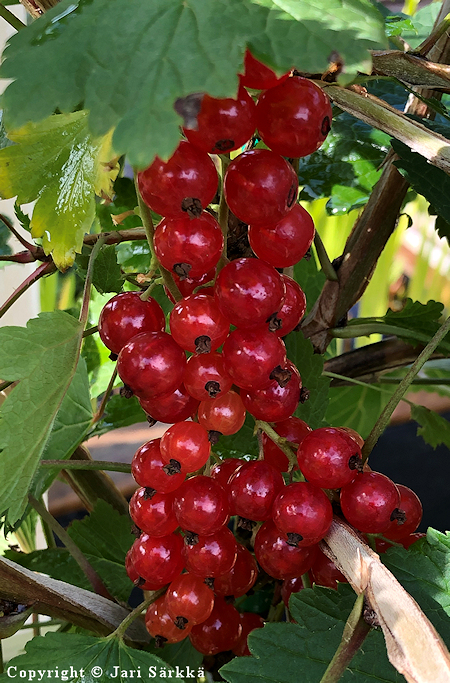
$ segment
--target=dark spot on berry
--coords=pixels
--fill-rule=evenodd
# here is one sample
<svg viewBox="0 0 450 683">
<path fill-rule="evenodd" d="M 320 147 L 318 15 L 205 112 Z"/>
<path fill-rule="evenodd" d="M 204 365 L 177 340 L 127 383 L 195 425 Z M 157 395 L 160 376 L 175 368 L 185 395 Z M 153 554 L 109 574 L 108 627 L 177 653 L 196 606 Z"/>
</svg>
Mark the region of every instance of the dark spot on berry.
<svg viewBox="0 0 450 683">
<path fill-rule="evenodd" d="M 209 430 L 208 433 L 208 437 L 211 444 L 214 445 L 219 441 L 220 436 L 222 436 L 222 433 L 216 430 Z"/>
<path fill-rule="evenodd" d="M 278 312 L 274 312 L 266 321 L 267 324 L 268 322 L 268 327 L 269 331 L 274 332 L 282 328 L 282 322 L 281 318 L 277 317 L 278 316 Z"/>
<path fill-rule="evenodd" d="M 296 198 L 297 192 L 297 184 L 293 183 L 289 191 L 289 193 L 287 199 L 287 205 L 289 209 L 294 203 Z"/>
<path fill-rule="evenodd" d="M 292 376 L 291 370 L 287 369 L 283 369 L 279 364 L 271 373 L 268 377 L 272 380 L 276 380 L 279 386 L 282 388 L 286 387 Z"/>
<path fill-rule="evenodd" d="M 194 340 L 195 348 L 197 354 L 203 354 L 211 352 L 211 338 L 206 335 L 201 335 Z"/>
<path fill-rule="evenodd" d="M 181 466 L 180 462 L 174 459 L 170 459 L 169 463 L 164 466 L 163 468 L 164 472 L 170 476 L 174 475 L 175 474 L 179 474 L 181 471 Z"/>
<path fill-rule="evenodd" d="M 196 218 L 200 216 L 203 210 L 201 202 L 198 198 L 187 197 L 182 200 L 181 205 L 181 210 L 187 213 L 190 218 Z"/>
<path fill-rule="evenodd" d="M 178 263 L 174 264 L 173 269 L 174 273 L 179 276 L 180 280 L 184 280 L 188 278 L 189 277 L 189 273 L 192 267 L 190 264 L 184 263 Z"/>
<path fill-rule="evenodd" d="M 390 521 L 397 521 L 398 526 L 399 525 L 403 525 L 405 523 L 406 519 L 406 513 L 405 511 L 398 508 L 395 508 L 390 517 Z"/>
<path fill-rule="evenodd" d="M 323 120 L 322 122 L 321 129 L 321 134 L 325 137 L 327 136 L 331 128 L 331 123 L 330 119 L 327 115 Z"/>
<path fill-rule="evenodd" d="M 234 140 L 230 139 L 221 139 L 215 143 L 213 150 L 214 153 L 218 153 L 230 151 L 235 145 L 235 144 Z"/>
<path fill-rule="evenodd" d="M 363 470 L 363 463 L 361 457 L 357 454 L 355 454 L 349 458 L 348 465 L 351 470 L 357 470 L 358 472 L 362 472 Z"/>
<path fill-rule="evenodd" d="M 186 626 L 188 623 L 188 619 L 182 616 L 177 616 L 175 620 L 174 621 L 175 626 L 179 629 L 181 630 L 185 630 Z"/>
<path fill-rule="evenodd" d="M 290 532 L 286 534 L 287 538 L 287 544 L 294 547 L 298 547 L 298 543 L 302 541 L 303 540 L 303 536 L 297 533 Z"/>
<path fill-rule="evenodd" d="M 120 390 L 120 395 L 122 398 L 129 399 L 134 395 L 133 391 L 128 385 L 124 384 L 124 385 Z"/>
<path fill-rule="evenodd" d="M 210 397 L 210 398 L 214 398 L 219 394 L 221 390 L 219 382 L 211 380 L 206 383 L 204 388 L 208 393 Z"/>
</svg>

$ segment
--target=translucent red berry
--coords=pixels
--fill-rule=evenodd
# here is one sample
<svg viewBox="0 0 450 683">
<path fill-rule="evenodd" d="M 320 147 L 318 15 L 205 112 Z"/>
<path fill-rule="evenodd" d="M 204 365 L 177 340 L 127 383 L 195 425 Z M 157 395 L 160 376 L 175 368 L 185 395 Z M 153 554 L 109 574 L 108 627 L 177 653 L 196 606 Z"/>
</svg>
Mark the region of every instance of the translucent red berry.
<svg viewBox="0 0 450 683">
<path fill-rule="evenodd" d="M 183 628 L 177 627 L 167 609 L 164 595 L 158 598 L 151 604 L 147 610 L 145 620 L 147 631 L 155 638 L 157 646 L 161 647 L 165 643 L 175 643 L 179 642 L 188 636 L 193 626 L 187 625 Z"/>
<path fill-rule="evenodd" d="M 194 625 L 205 621 L 211 614 L 214 604 L 214 594 L 210 587 L 208 587 L 202 578 L 190 573 L 185 573 L 176 578 L 170 585 L 165 595 L 165 600 L 166 608 L 169 614 L 176 623 L 184 626 L 189 625 Z"/>
<path fill-rule="evenodd" d="M 409 488 L 401 484 L 397 484 L 397 488 L 400 493 L 400 502 L 399 507 L 405 514 L 405 521 L 401 524 L 395 519 L 391 521 L 388 527 L 382 534 L 389 539 L 402 542 L 404 538 L 415 532 L 422 519 L 422 507 L 421 502 L 417 495 Z"/>
<path fill-rule="evenodd" d="M 207 431 L 199 423 L 188 421 L 183 421 L 173 425 L 162 435 L 160 446 L 162 458 L 165 463 L 171 465 L 186 474 L 197 470 L 204 466 L 209 459 L 210 451 L 210 444 Z"/>
<path fill-rule="evenodd" d="M 215 579 L 214 584 L 214 593 L 224 597 L 229 596 L 240 597 L 244 595 L 253 587 L 258 575 L 258 570 L 256 562 L 252 554 L 243 546 L 237 543 L 237 555 L 236 560 L 232 568 Z"/>
<path fill-rule="evenodd" d="M 174 391 L 157 397 L 152 399 L 139 399 L 140 404 L 144 411 L 152 418 L 157 421 L 170 424 L 190 418 L 197 410 L 199 403 L 186 389 L 183 383 Z"/>
<path fill-rule="evenodd" d="M 383 533 L 389 526 L 390 522 L 397 518 L 400 501 L 400 494 L 394 483 L 383 474 L 375 472 L 363 472 L 357 474 L 354 480 L 341 489 L 340 500 L 342 511 L 347 521 L 360 531 L 371 533 Z"/>
<path fill-rule="evenodd" d="M 276 224 L 254 225 L 249 226 L 248 235 L 251 248 L 258 257 L 277 268 L 284 268 L 294 265 L 303 258 L 311 245 L 315 232 L 314 223 L 309 213 L 299 204 L 295 204 L 290 212 Z"/>
<path fill-rule="evenodd" d="M 204 354 L 194 355 L 189 358 L 185 369 L 184 380 L 187 389 L 191 395 L 200 401 L 219 397 L 230 391 L 233 381 L 225 368 L 222 354 L 215 352 Z"/>
<path fill-rule="evenodd" d="M 225 394 L 213 399 L 206 400 L 201 402 L 198 409 L 198 418 L 200 424 L 210 431 L 215 431 L 225 435 L 230 435 L 239 431 L 245 422 L 246 411 L 240 396 L 235 392 L 231 390 Z"/>
<path fill-rule="evenodd" d="M 292 415 L 296 409 L 300 400 L 300 391 L 302 386 L 300 375 L 296 367 L 288 359 L 286 367 L 291 373 L 291 379 L 282 387 L 276 380 L 272 380 L 268 387 L 250 392 L 246 391 L 241 392 L 242 401 L 246 409 L 257 419 L 272 422 L 279 422 L 286 419 Z"/>
<path fill-rule="evenodd" d="M 299 467 L 308 481 L 322 488 L 337 489 L 351 482 L 362 468 L 361 451 L 359 447 L 351 437 L 341 430 L 329 427 L 312 430 L 302 441 L 297 452 L 297 456 Z"/>
<path fill-rule="evenodd" d="M 213 479 L 206 476 L 198 475 L 187 480 L 176 492 L 174 503 L 174 511 L 180 526 L 184 529 L 197 534 L 207 535 L 215 533 L 228 521 L 229 511 L 227 495 L 223 488 Z"/>
<path fill-rule="evenodd" d="M 147 442 L 137 450 L 132 460 L 131 468 L 132 474 L 136 481 L 139 485 L 163 493 L 168 493 L 177 489 L 184 481 L 185 475 L 181 473 L 176 473 L 168 474 L 164 468 L 166 463 L 162 459 L 160 448 L 160 438 Z"/>
<path fill-rule="evenodd" d="M 295 444 L 300 444 L 307 435 L 312 431 L 308 424 L 299 418 L 292 416 L 274 425 L 274 429 L 278 435 Z M 288 458 L 275 442 L 263 432 L 262 441 L 263 439 L 264 460 L 282 472 L 288 472 L 289 462 Z"/>
<path fill-rule="evenodd" d="M 237 552 L 237 544 L 234 536 L 230 530 L 224 526 L 214 533 L 206 535 L 188 533 L 185 535 L 184 550 L 184 557 L 187 570 L 201 577 L 219 577 L 231 570 L 236 560 Z"/>
<path fill-rule="evenodd" d="M 242 465 L 231 478 L 228 485 L 231 502 L 234 512 L 241 517 L 255 521 L 263 521 L 271 518 L 273 502 L 279 493 L 284 487 L 284 480 L 279 470 L 264 461 L 251 461 Z"/>
<path fill-rule="evenodd" d="M 214 464 L 211 469 L 211 477 L 215 479 L 220 483 L 223 488 L 227 490 L 228 484 L 231 477 L 236 471 L 239 467 L 247 461 L 242 459 L 236 458 L 227 458 L 218 463 Z"/>
<path fill-rule="evenodd" d="M 334 563 L 321 551 L 319 551 L 311 568 L 311 572 L 314 582 L 318 585 L 337 590 L 337 582 L 347 583 L 347 580 L 343 574 L 339 571 Z"/>
<path fill-rule="evenodd" d="M 215 299 L 208 295 L 199 293 L 187 297 L 176 304 L 170 313 L 170 327 L 173 338 L 181 347 L 193 353 L 208 353 L 215 350 L 224 343 L 229 331 L 229 322 L 222 313 Z"/>
<path fill-rule="evenodd" d="M 264 328 L 248 330 L 238 329 L 231 332 L 225 342 L 222 350 L 225 368 L 237 386 L 250 390 L 268 386 L 272 380 L 278 378 L 283 381 L 283 368 L 286 364 L 286 348 L 281 339 Z"/>
<path fill-rule="evenodd" d="M 123 292 L 113 297 L 103 308 L 100 315 L 98 324 L 100 337 L 105 345 L 115 354 L 119 354 L 123 346 L 137 335 L 143 332 L 152 332 L 165 331 L 165 316 L 159 304 L 151 297 L 144 301 L 140 300 L 140 292 Z"/>
<path fill-rule="evenodd" d="M 179 534 L 175 533 L 161 537 L 154 537 L 144 533 L 134 543 L 132 547 L 132 561 L 135 568 L 139 575 L 147 581 L 158 584 L 167 584 L 180 574 L 184 566 L 183 549 L 183 539 Z"/>
<path fill-rule="evenodd" d="M 317 545 L 306 547 L 296 547 L 287 543 L 285 535 L 280 532 L 272 521 L 270 520 L 263 524 L 256 534 L 255 543 L 254 547 L 256 558 L 261 568 L 274 578 L 279 579 L 288 579 L 300 576 L 309 570 L 315 558 L 318 546 Z"/>
<path fill-rule="evenodd" d="M 239 613 L 232 604 L 227 604 L 222 598 L 216 598 L 214 607 L 212 612 L 208 619 L 202 623 L 193 627 L 189 637 L 193 646 L 200 652 L 205 655 L 212 655 L 232 649 L 238 641 L 242 631 L 242 628 Z"/>
<path fill-rule="evenodd" d="M 173 511 L 173 493 L 161 493 L 155 492 L 146 488 L 139 488 L 132 496 L 129 506 L 130 516 L 136 526 L 145 533 L 155 537 L 166 536 L 176 530 L 178 526 L 178 522 Z"/>
<path fill-rule="evenodd" d="M 288 607 L 290 597 L 293 593 L 297 593 L 304 589 L 303 583 L 301 577 L 296 577 L 291 579 L 285 579 L 282 584 L 281 591 L 281 597 L 286 607 Z"/>
<path fill-rule="evenodd" d="M 273 519 L 278 529 L 287 536 L 289 543 L 301 546 L 308 546 L 319 542 L 325 535 L 331 525 L 333 514 L 331 504 L 325 493 L 319 488 L 308 482 L 298 482 L 286 486 L 278 495 L 273 504 Z"/>
<path fill-rule="evenodd" d="M 244 63 L 244 74 L 240 76 L 240 80 L 241 84 L 249 88 L 261 90 L 271 88 L 286 80 L 289 76 L 290 72 L 278 77 L 275 72 L 253 56 L 251 52 L 247 49 L 245 54 Z"/>
<path fill-rule="evenodd" d="M 256 629 L 263 628 L 265 623 L 262 617 L 255 613 L 250 612 L 246 612 L 241 614 L 240 613 L 242 629 L 242 633 L 237 643 L 232 650 L 235 655 L 242 657 L 251 655 L 248 645 L 248 635 Z"/>
<path fill-rule="evenodd" d="M 144 590 L 151 591 L 158 590 L 166 585 L 166 584 L 148 582 L 140 576 L 136 570 L 132 561 L 132 548 L 126 553 L 125 562 L 125 568 L 128 576 L 134 585 Z"/>
</svg>

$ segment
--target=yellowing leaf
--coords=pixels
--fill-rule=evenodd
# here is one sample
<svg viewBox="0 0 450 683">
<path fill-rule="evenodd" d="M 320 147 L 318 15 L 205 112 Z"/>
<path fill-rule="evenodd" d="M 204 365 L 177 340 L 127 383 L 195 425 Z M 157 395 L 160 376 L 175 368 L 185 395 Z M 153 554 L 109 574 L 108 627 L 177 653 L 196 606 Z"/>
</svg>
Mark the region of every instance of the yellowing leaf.
<svg viewBox="0 0 450 683">
<path fill-rule="evenodd" d="M 86 110 L 70 114 L 61 114 L 52 116 L 38 124 L 28 124 L 17 130 L 9 132 L 8 138 L 16 144 L 0 150 L 0 196 L 4 198 L 16 197 L 19 204 L 36 201 L 31 222 L 32 236 L 43 240 L 42 244 L 47 255 L 51 253 L 58 268 L 65 270 L 73 264 L 76 252 L 80 252 L 84 234 L 89 231 L 95 216 L 95 194 L 110 196 L 112 192 L 112 184 L 118 172 L 118 166 L 111 148 L 111 134 L 98 138 L 93 138 L 88 131 Z"/>
</svg>

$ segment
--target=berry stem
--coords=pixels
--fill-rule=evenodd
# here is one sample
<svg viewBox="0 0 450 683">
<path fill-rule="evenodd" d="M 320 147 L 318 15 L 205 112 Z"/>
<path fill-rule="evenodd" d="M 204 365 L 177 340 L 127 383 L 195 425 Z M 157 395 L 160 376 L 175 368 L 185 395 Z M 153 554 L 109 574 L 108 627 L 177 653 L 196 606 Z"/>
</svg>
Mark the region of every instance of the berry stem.
<svg viewBox="0 0 450 683">
<path fill-rule="evenodd" d="M 94 334 L 97 332 L 98 332 L 98 325 L 96 325 L 84 331 L 82 337 L 85 338 Z"/>
<path fill-rule="evenodd" d="M 259 420 L 255 420 L 255 430 L 260 430 L 266 434 L 283 452 L 287 457 L 289 461 L 289 471 L 293 470 L 293 467 L 298 465 L 296 455 L 294 451 L 288 446 L 285 438 L 278 435 L 277 433 L 267 422 Z M 304 481 L 303 475 L 300 480 Z"/>
<path fill-rule="evenodd" d="M 91 290 L 94 268 L 94 264 L 100 250 L 105 242 L 105 238 L 102 238 L 97 241 L 92 249 L 89 259 L 83 293 L 82 304 L 79 319 L 80 323 L 82 323 L 83 328 L 85 327 L 88 319 L 90 299 Z"/>
<path fill-rule="evenodd" d="M 301 578 L 303 586 L 304 589 L 312 587 L 311 580 L 309 575 L 307 571 L 306 573 L 301 576 Z"/>
<path fill-rule="evenodd" d="M 17 31 L 19 31 L 26 27 L 26 24 L 25 24 L 3 5 L 0 5 L 0 16 L 11 26 Z"/>
<path fill-rule="evenodd" d="M 45 506 L 31 495 L 28 498 L 30 504 L 58 537 L 80 567 L 92 586 L 95 592 L 109 600 L 114 601 L 114 599 L 111 595 L 94 569 L 85 556 L 74 542 L 67 532 L 47 510 Z"/>
<path fill-rule="evenodd" d="M 448 317 L 414 362 L 397 388 L 374 426 L 362 449 L 362 458 L 364 463 L 366 461 L 382 433 L 388 424 L 394 410 L 406 392 L 412 381 L 435 350 L 442 340 L 450 330 L 450 317 Z"/>
<path fill-rule="evenodd" d="M 338 276 L 330 260 L 325 248 L 324 244 L 317 231 L 316 230 L 314 238 L 314 243 L 321 266 L 324 273 L 327 279 L 333 281 L 338 281 Z"/>
<path fill-rule="evenodd" d="M 92 418 L 90 426 L 93 427 L 101 419 L 103 415 L 108 401 L 111 395 L 117 375 L 117 367 L 115 367 L 109 382 L 106 390 L 103 396 L 99 407 L 97 411 Z"/>
<path fill-rule="evenodd" d="M 409 338 L 427 344 L 430 340 L 428 336 L 418 331 L 410 330 L 405 328 L 387 324 L 381 320 L 373 322 L 366 322 L 364 319 L 363 322 L 354 323 L 342 328 L 333 328 L 328 331 L 333 338 L 355 338 L 363 336 L 368 336 L 372 334 L 393 335 L 403 338 Z M 448 352 L 450 351 L 450 344 L 444 342 L 441 347 Z"/>
<path fill-rule="evenodd" d="M 114 631 L 106 638 L 108 639 L 117 638 L 122 640 L 128 628 L 135 619 L 139 617 L 143 610 L 148 608 L 158 597 L 164 593 L 165 587 L 152 592 L 143 602 L 130 612 Z"/>
<path fill-rule="evenodd" d="M 96 470 L 111 471 L 127 473 L 131 473 L 131 465 L 128 463 L 124 463 L 109 461 L 83 460 L 41 460 L 39 466 L 45 469 L 83 470 Z"/>
<path fill-rule="evenodd" d="M 56 271 L 56 266 L 51 262 L 46 262 L 40 264 L 33 273 L 26 278 L 15 290 L 2 306 L 0 308 L 0 318 L 4 315 L 15 302 L 26 292 L 28 288 L 42 277 Z"/>
<path fill-rule="evenodd" d="M 358 651 L 371 628 L 363 619 L 364 594 L 362 592 L 356 599 L 352 610 L 345 624 L 341 642 L 325 672 L 319 683 L 334 683 L 340 679 L 350 662 Z"/>
</svg>

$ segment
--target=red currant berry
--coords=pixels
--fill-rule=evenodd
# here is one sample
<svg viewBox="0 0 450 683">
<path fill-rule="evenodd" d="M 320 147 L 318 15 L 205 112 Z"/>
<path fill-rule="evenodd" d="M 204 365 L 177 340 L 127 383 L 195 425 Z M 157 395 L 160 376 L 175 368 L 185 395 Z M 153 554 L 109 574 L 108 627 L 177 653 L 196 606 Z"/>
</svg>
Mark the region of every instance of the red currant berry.
<svg viewBox="0 0 450 683">
<path fill-rule="evenodd" d="M 177 473 L 169 474 L 164 470 L 165 464 L 162 458 L 160 448 L 160 439 L 155 439 L 146 443 L 137 450 L 132 460 L 131 469 L 133 477 L 140 486 L 155 490 L 162 493 L 169 493 L 179 488 L 185 479 L 185 475 L 181 473 Z"/>
<path fill-rule="evenodd" d="M 410 534 L 410 535 L 403 538 L 399 541 L 401 544 L 405 549 L 409 549 L 410 546 L 415 543 L 419 540 L 423 538 L 426 538 L 426 533 L 421 533 L 418 532 Z"/>
<path fill-rule="evenodd" d="M 286 486 L 278 495 L 273 504 L 273 519 L 278 529 L 287 536 L 289 543 L 301 546 L 310 546 L 321 540 L 329 530 L 333 517 L 333 513 L 330 501 L 321 489 L 307 482 L 298 482 Z"/>
<path fill-rule="evenodd" d="M 199 403 L 187 390 L 183 383 L 174 391 L 157 397 L 152 399 L 139 399 L 140 404 L 144 411 L 152 418 L 157 421 L 170 424 L 181 421 L 186 420 L 196 413 Z"/>
<path fill-rule="evenodd" d="M 224 343 L 229 331 L 229 322 L 222 314 L 214 298 L 205 294 L 194 294 L 182 300 L 175 305 L 170 314 L 170 327 L 173 338 L 182 348 L 193 353 L 208 353 L 215 350 Z"/>
<path fill-rule="evenodd" d="M 375 472 L 363 472 L 357 474 L 354 480 L 341 489 L 340 500 L 342 511 L 348 522 L 358 530 L 368 533 L 382 533 L 389 527 L 389 523 L 398 517 L 398 510 L 400 503 L 400 494 L 394 483 L 383 474 Z"/>
<path fill-rule="evenodd" d="M 255 58 L 247 48 L 245 55 L 244 62 L 244 74 L 240 78 L 241 85 L 254 89 L 258 89 L 262 90 L 274 87 L 285 80 L 289 77 L 290 72 L 278 77 L 274 71 Z"/>
<path fill-rule="evenodd" d="M 214 399 L 207 400 L 200 403 L 198 410 L 198 415 L 199 423 L 209 431 L 214 431 L 224 435 L 229 435 L 234 434 L 240 430 L 245 421 L 246 412 L 242 401 L 239 395 L 235 392 L 230 390 L 225 394 Z"/>
<path fill-rule="evenodd" d="M 309 570 L 315 558 L 318 547 L 317 545 L 306 547 L 297 547 L 288 544 L 284 536 L 277 528 L 273 522 L 270 520 L 263 524 L 256 534 L 254 549 L 257 560 L 261 568 L 274 578 L 279 579 L 288 579 L 300 576 Z"/>
<path fill-rule="evenodd" d="M 326 138 L 331 127 L 332 112 L 330 102 L 323 90 L 310 81 L 301 77 L 293 76 L 277 86 L 261 94 L 257 106 L 257 126 L 260 136 L 268 147 L 278 154 L 289 157 L 304 157 L 317 150 Z"/>
<path fill-rule="evenodd" d="M 304 589 L 303 583 L 301 577 L 296 577 L 291 579 L 285 579 L 282 584 L 281 591 L 281 597 L 286 607 L 290 606 L 289 605 L 289 600 L 292 593 L 297 593 Z"/>
<path fill-rule="evenodd" d="M 230 333 L 225 342 L 222 350 L 225 368 L 237 386 L 251 391 L 258 388 L 263 388 L 269 385 L 274 378 L 282 382 L 284 377 L 283 368 L 286 364 L 286 348 L 281 339 L 264 328 L 245 330 L 238 328 Z"/>
<path fill-rule="evenodd" d="M 184 380 L 187 389 L 191 395 L 200 401 L 219 397 L 230 391 L 233 381 L 225 369 L 222 354 L 215 352 L 204 354 L 191 356 L 188 360 L 185 371 Z"/>
<path fill-rule="evenodd" d="M 213 98 L 206 93 L 203 97 L 200 110 L 197 116 L 197 130 L 183 128 L 183 131 L 190 142 L 203 151 L 210 153 L 219 154 L 238 149 L 251 138 L 256 128 L 255 117 L 255 104 L 244 88 L 240 86 L 237 99 L 228 98 L 224 99 Z"/>
<path fill-rule="evenodd" d="M 214 197 L 218 186 L 218 178 L 216 169 L 212 160 L 208 155 L 186 141 L 181 141 L 171 158 L 166 163 L 157 157 L 150 167 L 138 174 L 138 187 L 144 202 L 157 213 L 163 216 L 174 217 L 180 217 L 186 215 L 194 217 L 200 215 L 202 209 L 207 207 Z"/>
<path fill-rule="evenodd" d="M 388 527 L 382 534 L 389 539 L 402 542 L 404 538 L 415 532 L 421 521 L 423 512 L 420 500 L 416 494 L 409 488 L 401 484 L 397 484 L 397 489 L 399 490 L 401 499 L 400 500 L 399 508 L 405 512 L 406 519 L 403 524 L 399 524 L 397 520 L 391 521 Z"/>
<path fill-rule="evenodd" d="M 262 327 L 269 322 L 282 307 L 285 296 L 285 285 L 279 273 L 269 264 L 250 258 L 243 258 L 232 261 L 221 270 L 217 278 L 214 290 L 217 303 L 224 316 L 233 324 L 240 328 L 247 329 Z"/>
<path fill-rule="evenodd" d="M 134 567 L 132 560 L 132 549 L 130 548 L 126 555 L 125 562 L 125 568 L 128 575 L 133 584 L 138 587 L 145 591 L 146 590 L 151 591 L 158 590 L 167 584 L 155 584 L 144 580 L 138 573 Z"/>
<path fill-rule="evenodd" d="M 122 348 L 117 361 L 117 371 L 122 380 L 139 398 L 150 399 L 163 394 L 173 392 L 182 382 L 186 361 L 185 353 L 172 338 L 169 334 L 163 332 L 141 333 L 135 337 Z"/>
<path fill-rule="evenodd" d="M 207 283 L 212 282 L 215 278 L 216 272 L 215 267 L 199 278 L 185 278 L 181 279 L 176 273 L 173 273 L 173 278 L 183 298 L 185 298 L 193 294 L 195 289 Z M 213 287 L 202 287 L 198 293 L 213 295 Z M 168 289 L 164 286 L 165 293 L 171 301 L 172 303 L 176 303 Z"/>
<path fill-rule="evenodd" d="M 291 373 L 291 378 L 284 386 L 280 386 L 276 379 L 272 381 L 267 388 L 257 390 L 250 392 L 241 392 L 242 401 L 246 409 L 257 419 L 272 422 L 279 422 L 286 419 L 291 416 L 296 409 L 300 400 L 301 380 L 300 375 L 295 365 L 288 360 L 286 366 Z"/>
<path fill-rule="evenodd" d="M 290 212 L 276 224 L 256 225 L 249 225 L 248 235 L 251 248 L 258 257 L 277 268 L 282 268 L 292 266 L 302 259 L 311 245 L 315 232 L 314 224 L 311 216 L 301 205 L 295 204 Z"/>
<path fill-rule="evenodd" d="M 155 253 L 163 266 L 180 277 L 200 278 L 216 266 L 223 249 L 223 235 L 219 225 L 215 218 L 209 212 L 203 212 L 197 217 L 164 218 L 156 228 L 154 236 Z"/>
<path fill-rule="evenodd" d="M 147 630 L 156 640 L 156 645 L 159 647 L 166 643 L 176 643 L 181 641 L 189 635 L 192 625 L 186 625 L 183 629 L 176 626 L 173 619 L 168 612 L 165 600 L 165 596 L 161 596 L 151 604 L 147 610 L 145 620 Z"/>
<path fill-rule="evenodd" d="M 229 490 L 232 507 L 236 514 L 245 519 L 256 521 L 263 521 L 271 518 L 273 502 L 279 493 L 284 487 L 284 481 L 280 472 L 270 464 L 264 461 L 251 461 L 244 464 L 233 475 L 229 483 Z"/>
<path fill-rule="evenodd" d="M 193 646 L 200 652 L 205 655 L 214 655 L 220 652 L 232 649 L 238 641 L 242 631 L 239 612 L 230 604 L 227 604 L 222 598 L 216 598 L 214 607 L 212 612 L 208 619 L 202 623 L 193 627 L 189 637 Z"/>
<path fill-rule="evenodd" d="M 319 551 L 311 568 L 311 572 L 314 582 L 318 585 L 337 590 L 337 582 L 347 583 L 347 580 L 343 574 L 338 570 L 336 566 L 323 552 Z"/>
<path fill-rule="evenodd" d="M 356 442 L 361 449 L 364 445 L 364 440 L 356 431 L 351 428 L 347 427 L 339 427 L 338 429 L 345 432 L 347 434 Z"/>
<path fill-rule="evenodd" d="M 228 488 L 228 484 L 231 477 L 241 465 L 248 461 L 242 459 L 230 457 L 232 458 L 227 458 L 219 463 L 214 464 L 211 469 L 211 477 L 214 478 L 226 491 Z"/>
<path fill-rule="evenodd" d="M 298 186 L 298 179 L 291 165 L 280 156 L 266 149 L 255 149 L 243 153 L 231 162 L 227 170 L 224 181 L 224 191 L 228 205 L 233 213 L 243 222 L 249 224 L 262 224 L 277 223 L 291 210 L 296 201 Z"/>
<path fill-rule="evenodd" d="M 166 593 L 165 598 L 166 608 L 170 616 L 175 620 L 176 624 L 191 625 L 199 624 L 207 619 L 211 613 L 214 605 L 214 593 L 205 583 L 203 579 L 193 574 L 185 573 L 176 578 L 170 585 Z"/>
<path fill-rule="evenodd" d="M 278 435 L 295 444 L 300 444 L 306 436 L 311 432 L 311 428 L 302 419 L 295 417 L 290 417 L 285 420 L 279 422 L 274 425 L 274 429 Z M 289 461 L 287 457 L 284 453 L 264 432 L 262 438 L 263 440 L 264 460 L 269 463 L 281 472 L 287 472 L 289 467 Z M 298 467 L 293 468 L 298 470 Z"/>
<path fill-rule="evenodd" d="M 298 449 L 297 456 L 299 466 L 306 479 L 311 483 L 322 488 L 337 489 L 350 483 L 355 477 L 358 471 L 362 470 L 361 450 L 352 438 L 342 430 L 329 427 L 325 427 L 311 431 L 302 441 Z"/>
<path fill-rule="evenodd" d="M 240 615 L 242 628 L 242 633 L 237 643 L 232 650 L 235 655 L 240 656 L 252 656 L 247 643 L 249 633 L 259 628 L 263 628 L 265 623 L 263 619 L 256 613 L 247 612 Z"/>
<path fill-rule="evenodd" d="M 134 543 L 132 547 L 132 562 L 140 577 L 141 576 L 147 581 L 157 584 L 163 585 L 171 582 L 174 578 L 180 574 L 184 566 L 183 549 L 183 538 L 178 534 L 173 533 L 169 535 L 161 537 L 154 537 L 144 533 Z"/>
<path fill-rule="evenodd" d="M 140 292 L 132 292 L 123 292 L 113 297 L 103 308 L 100 315 L 98 324 L 100 337 L 103 342 L 113 353 L 118 354 L 124 345 L 137 335 L 144 332 L 152 332 L 165 331 L 165 319 L 164 312 L 156 301 L 150 298 L 145 301 L 140 300 Z"/>
<path fill-rule="evenodd" d="M 176 492 L 174 503 L 174 511 L 181 528 L 197 534 L 207 535 L 215 533 L 228 521 L 229 513 L 229 508 L 226 491 L 213 479 L 206 476 L 198 475 L 187 480 Z"/>
<path fill-rule="evenodd" d="M 133 495 L 130 501 L 129 508 L 131 519 L 138 528 L 145 533 L 155 537 L 167 536 L 177 529 L 178 523 L 173 510 L 173 501 L 174 493 L 149 493 L 150 489 L 146 488 L 139 488 Z"/>
<path fill-rule="evenodd" d="M 244 546 L 237 544 L 237 555 L 236 560 L 231 570 L 214 579 L 214 593 L 224 597 L 229 596 L 240 597 L 244 595 L 252 588 L 256 581 L 258 574 L 258 570 L 256 562 L 253 556 Z"/>
<path fill-rule="evenodd" d="M 304 293 L 300 286 L 293 279 L 283 274 L 281 275 L 286 287 L 286 294 L 283 305 L 277 314 L 277 318 L 280 322 L 279 328 L 274 330 L 276 336 L 284 337 L 298 326 L 306 310 L 306 298 Z"/>
<path fill-rule="evenodd" d="M 234 535 L 227 527 L 223 527 L 214 533 L 209 535 L 200 535 L 187 533 L 185 537 L 184 553 L 184 557 L 187 570 L 198 576 L 205 577 L 219 577 L 229 572 L 232 568 L 236 560 L 237 552 L 237 544 Z"/>
<path fill-rule="evenodd" d="M 204 466 L 209 459 L 210 451 L 210 444 L 207 431 L 199 423 L 184 421 L 173 425 L 162 435 L 160 446 L 162 459 L 167 464 L 173 465 L 177 471 L 179 469 L 184 473 L 194 472 Z"/>
</svg>

